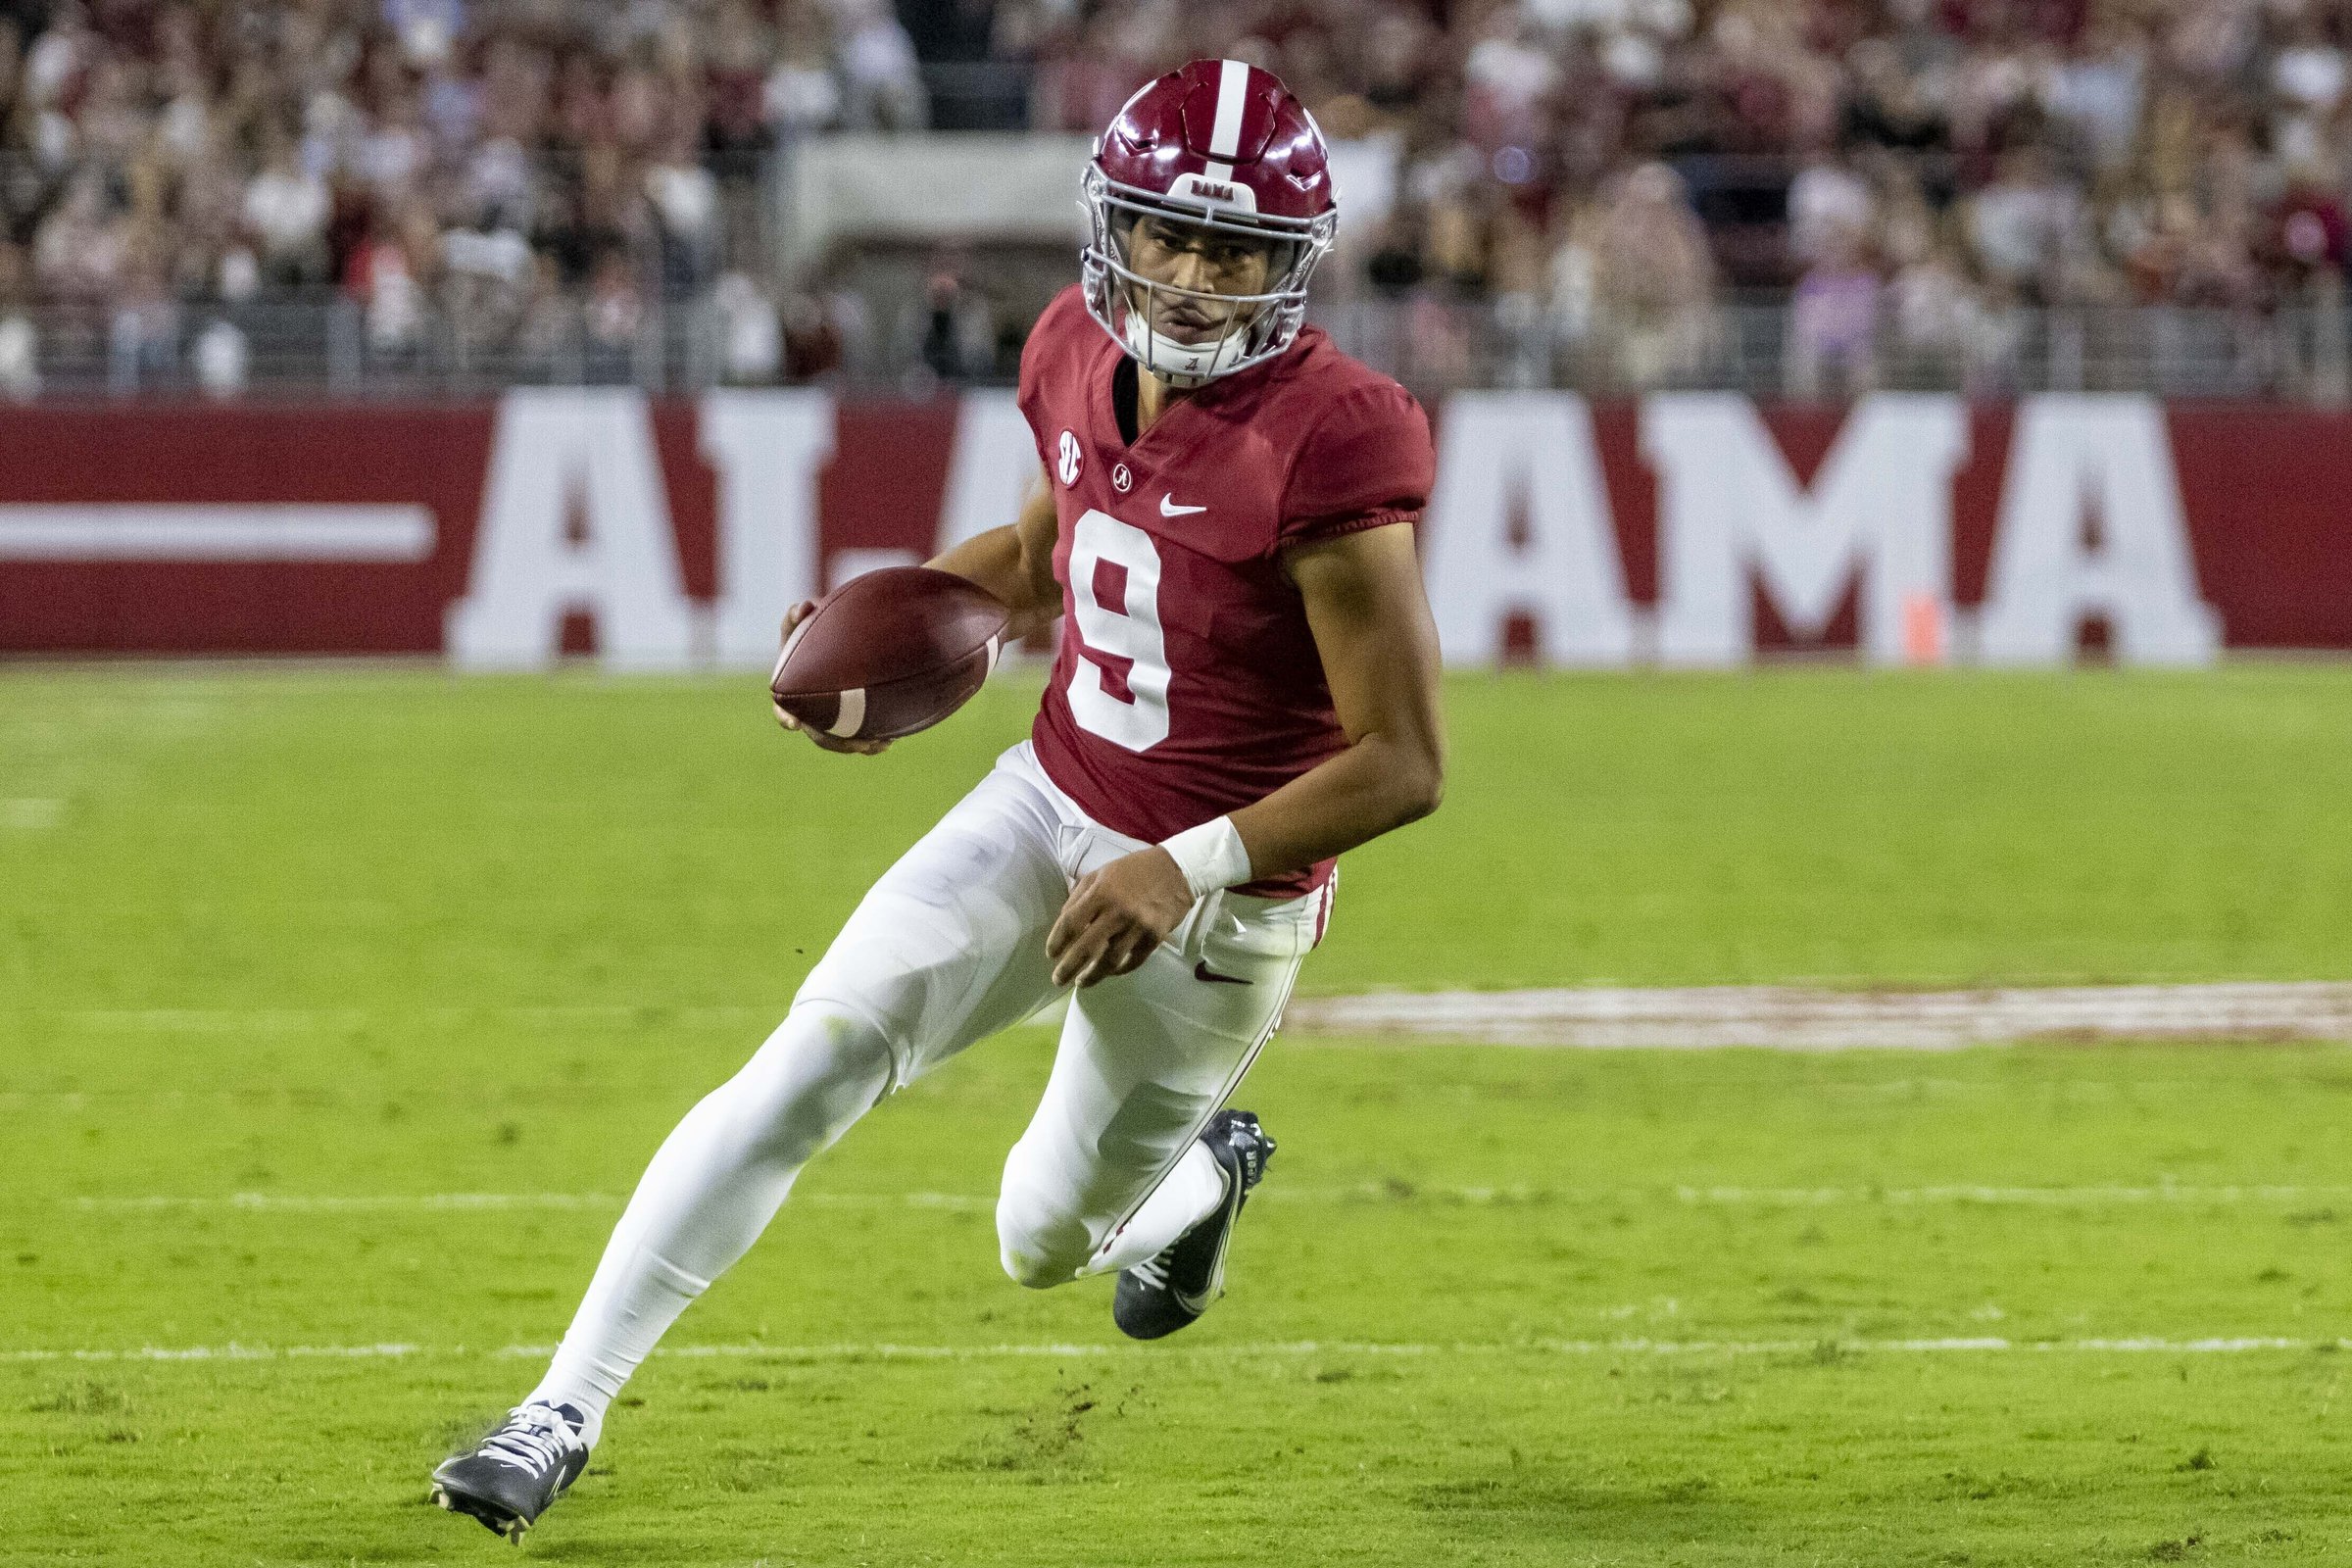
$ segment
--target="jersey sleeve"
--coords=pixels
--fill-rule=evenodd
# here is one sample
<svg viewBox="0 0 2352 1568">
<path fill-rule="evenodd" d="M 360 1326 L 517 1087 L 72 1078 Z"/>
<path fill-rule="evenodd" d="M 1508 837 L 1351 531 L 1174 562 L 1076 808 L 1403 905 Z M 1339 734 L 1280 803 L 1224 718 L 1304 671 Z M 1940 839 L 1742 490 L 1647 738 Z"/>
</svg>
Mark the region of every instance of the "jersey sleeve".
<svg viewBox="0 0 2352 1568">
<path fill-rule="evenodd" d="M 1293 463 L 1282 503 L 1281 543 L 1296 544 L 1317 541 L 1393 522 L 1417 520 L 1426 504 L 1434 477 L 1434 451 L 1427 418 L 1419 404 L 1399 385 L 1383 379 L 1350 389 L 1314 424 Z"/>
</svg>

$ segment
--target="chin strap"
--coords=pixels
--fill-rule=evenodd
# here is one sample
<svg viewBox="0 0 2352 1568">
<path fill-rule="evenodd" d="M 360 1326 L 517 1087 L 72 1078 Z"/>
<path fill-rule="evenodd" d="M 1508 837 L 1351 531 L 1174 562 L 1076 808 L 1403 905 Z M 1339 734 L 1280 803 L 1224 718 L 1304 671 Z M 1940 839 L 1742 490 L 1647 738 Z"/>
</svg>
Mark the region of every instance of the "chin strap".
<svg viewBox="0 0 2352 1568">
<path fill-rule="evenodd" d="M 1231 327 L 1212 344 L 1192 345 L 1152 329 L 1143 312 L 1129 309 L 1124 323 L 1125 344 L 1143 368 L 1172 387 L 1189 391 L 1235 368 L 1245 356 L 1246 328 Z"/>
</svg>

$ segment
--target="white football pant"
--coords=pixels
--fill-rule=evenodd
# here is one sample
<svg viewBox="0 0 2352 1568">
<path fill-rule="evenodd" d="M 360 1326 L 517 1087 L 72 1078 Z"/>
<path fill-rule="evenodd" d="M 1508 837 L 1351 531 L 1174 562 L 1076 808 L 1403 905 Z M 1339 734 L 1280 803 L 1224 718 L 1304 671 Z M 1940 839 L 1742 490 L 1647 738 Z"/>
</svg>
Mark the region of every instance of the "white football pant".
<svg viewBox="0 0 2352 1568">
<path fill-rule="evenodd" d="M 1094 822 L 1046 776 L 1024 741 L 874 885 L 803 985 L 787 1017 L 744 1068 L 691 1110 L 655 1156 L 615 1230 L 577 1315 L 534 1398 L 582 1408 L 595 1438 L 606 1406 L 676 1315 L 757 1240 L 802 1167 L 883 1097 L 1055 998 L 1045 942 L 1075 879 L 1144 845 Z M 1049 1083 L 1033 1119 L 1007 1158 L 996 1214 L 1003 1266 L 1015 1281 L 1040 1288 L 1132 1265 L 1160 1251 L 1217 1203 L 1223 1176 L 1197 1135 L 1235 1088 L 1276 1026 L 1301 961 L 1322 933 L 1331 888 L 1285 902 L 1215 892 L 1137 970 L 1073 994 Z"/>
</svg>

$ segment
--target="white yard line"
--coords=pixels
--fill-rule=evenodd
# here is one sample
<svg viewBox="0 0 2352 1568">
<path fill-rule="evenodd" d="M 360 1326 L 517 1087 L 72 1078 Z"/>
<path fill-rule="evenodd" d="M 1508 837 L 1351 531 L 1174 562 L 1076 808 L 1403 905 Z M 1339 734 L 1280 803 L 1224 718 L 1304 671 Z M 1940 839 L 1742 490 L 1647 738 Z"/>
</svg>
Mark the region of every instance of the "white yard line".
<svg viewBox="0 0 2352 1568">
<path fill-rule="evenodd" d="M 1323 1356 L 1729 1356 L 1840 1354 L 2230 1354 L 2352 1349 L 2352 1340 L 2210 1335 L 2192 1338 L 2132 1337 L 2036 1341 L 1987 1337 L 1854 1340 L 1826 1337 L 1760 1341 L 1618 1339 L 1436 1343 L 1295 1342 L 1161 1347 L 1141 1353 L 1126 1344 L 1045 1343 L 957 1346 L 880 1342 L 802 1346 L 751 1344 L 663 1347 L 653 1354 L 668 1358 L 768 1360 L 814 1363 L 883 1360 L 956 1361 L 1152 1355 L 1222 1360 Z M 484 1356 L 540 1359 L 552 1353 L 551 1346 L 510 1346 L 491 1349 L 394 1343 L 367 1345 L 275 1347 L 232 1342 L 222 1346 L 3 1349 L 0 1362 L 240 1362 L 302 1359 L 450 1359 Z"/>
<path fill-rule="evenodd" d="M 1569 1048 L 1692 1050 L 1732 1047 L 1804 1051 L 1871 1049 L 1944 1051 L 2024 1041 L 2309 1041 L 2352 1043 L 2352 982 L 2290 982 L 1992 989 L 1943 992 L 1846 991 L 1799 987 L 1582 988 L 1490 992 L 1396 993 L 1298 999 L 1288 1007 L 1287 1036 L 1303 1044 L 1321 1037 L 1397 1037 Z M 170 1008 L 29 1011 L 24 1014 L 98 1033 L 230 1035 L 294 1033 L 401 1022 L 441 1026 L 487 1020 L 537 1028 L 596 1030 L 612 1028 L 749 1029 L 774 1020 L 773 1006 L 595 1005 L 384 1010 L 317 1008 Z"/>
<path fill-rule="evenodd" d="M 2288 1185 L 2200 1186 L 2161 1184 L 2152 1186 L 2108 1185 L 2030 1187 L 1964 1185 L 1886 1189 L 1862 1187 L 1788 1188 L 1676 1188 L 1675 1197 L 1691 1204 L 1782 1206 L 1832 1205 L 1848 1203 L 1926 1204 L 1966 1204 L 2049 1206 L 2166 1203 L 2211 1205 L 2352 1200 L 2352 1187 L 2337 1185 L 2297 1186 Z"/>
<path fill-rule="evenodd" d="M 1286 1026 L 1293 1035 L 1389 1035 L 1543 1047 L 1685 1050 L 1738 1047 L 1805 1051 L 1875 1049 L 1942 1051 L 2021 1041 L 2352 1041 L 2352 983 L 2312 982 L 1998 989 L 1961 992 L 1854 992 L 1784 987 L 1654 989 L 1610 988 L 1385 994 L 1301 1000 L 1291 1006 Z"/>
<path fill-rule="evenodd" d="M 466 1193 L 408 1195 L 315 1195 L 243 1193 L 221 1196 L 176 1196 L 84 1197 L 66 1200 L 74 1207 L 83 1212 L 128 1212 L 224 1209 L 236 1211 L 296 1213 L 506 1209 L 598 1209 L 618 1207 L 622 1200 L 605 1195 L 550 1193 L 530 1194 Z"/>
<path fill-rule="evenodd" d="M 2109 1185 L 2044 1186 L 1951 1185 L 1882 1189 L 1864 1186 L 1789 1187 L 1683 1186 L 1560 1189 L 1520 1186 L 1387 1185 L 1366 1183 L 1348 1187 L 1302 1188 L 1269 1185 L 1256 1198 L 1280 1203 L 1339 1205 L 1413 1202 L 1476 1205 L 1674 1203 L 1697 1207 L 1797 1207 L 1853 1205 L 2121 1206 L 2147 1205 L 2223 1206 L 2352 1202 L 2352 1185 Z M 228 1195 L 152 1195 L 70 1198 L 59 1201 L 82 1213 L 130 1213 L 198 1210 L 287 1214 L 500 1210 L 617 1210 L 623 1198 L 594 1193 L 480 1193 L 340 1195 L 243 1193 Z M 918 1191 L 904 1193 L 796 1192 L 789 1206 L 993 1212 L 995 1196 Z"/>
<path fill-rule="evenodd" d="M 44 831 L 58 826 L 64 816 L 66 801 L 54 798 L 22 798 L 0 800 L 0 828 L 30 832 Z"/>
<path fill-rule="evenodd" d="M 783 1014 L 780 1007 L 725 1006 L 669 1007 L 661 1005 L 587 1004 L 563 1006 L 426 1007 L 411 1009 L 329 1008 L 185 1008 L 87 1009 L 26 1013 L 83 1030 L 102 1033 L 228 1035 L 301 1033 L 321 1030 L 346 1030 L 381 1024 L 407 1022 L 421 1026 L 445 1026 L 486 1020 L 552 1029 L 598 1029 L 651 1027 L 705 1029 L 770 1025 Z"/>
<path fill-rule="evenodd" d="M 82 1212 L 172 1212 L 184 1210 L 222 1210 L 263 1213 L 425 1212 L 482 1210 L 614 1210 L 625 1200 L 612 1195 L 550 1193 L 523 1194 L 470 1193 L 405 1195 L 317 1195 L 242 1193 L 222 1196 L 180 1196 L 84 1197 L 63 1200 Z M 791 1202 L 801 1206 L 869 1208 L 883 1207 L 931 1208 L 963 1211 L 995 1208 L 994 1197 L 919 1192 L 901 1194 L 796 1194 Z"/>
</svg>

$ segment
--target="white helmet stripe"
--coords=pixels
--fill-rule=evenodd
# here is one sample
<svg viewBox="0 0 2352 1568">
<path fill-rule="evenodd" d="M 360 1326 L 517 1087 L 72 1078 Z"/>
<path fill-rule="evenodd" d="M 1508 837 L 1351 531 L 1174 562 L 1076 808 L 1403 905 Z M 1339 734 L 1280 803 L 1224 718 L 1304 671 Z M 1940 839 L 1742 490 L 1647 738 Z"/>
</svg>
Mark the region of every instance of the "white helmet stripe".
<svg viewBox="0 0 2352 1568">
<path fill-rule="evenodd" d="M 1221 63 L 1221 74 L 1217 90 L 1216 107 L 1208 151 L 1209 157 L 1230 163 L 1238 152 L 1246 104 L 1250 67 L 1244 62 L 1225 58 Z"/>
</svg>

